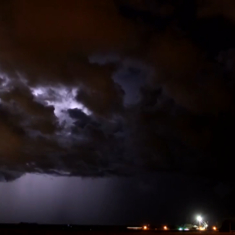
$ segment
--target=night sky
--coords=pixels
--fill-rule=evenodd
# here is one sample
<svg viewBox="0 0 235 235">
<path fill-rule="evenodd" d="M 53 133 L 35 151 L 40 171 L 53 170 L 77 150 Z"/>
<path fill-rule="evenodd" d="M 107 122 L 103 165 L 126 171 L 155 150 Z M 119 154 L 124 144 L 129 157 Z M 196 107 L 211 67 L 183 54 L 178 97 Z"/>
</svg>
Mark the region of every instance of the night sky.
<svg viewBox="0 0 235 235">
<path fill-rule="evenodd" d="M 32 0 L 0 0 L 0 222 L 74 223 L 79 224 L 102 224 L 187 223 L 195 221 L 195 215 L 201 214 L 210 224 L 235 215 L 234 144 L 235 118 L 235 0 Z"/>
</svg>

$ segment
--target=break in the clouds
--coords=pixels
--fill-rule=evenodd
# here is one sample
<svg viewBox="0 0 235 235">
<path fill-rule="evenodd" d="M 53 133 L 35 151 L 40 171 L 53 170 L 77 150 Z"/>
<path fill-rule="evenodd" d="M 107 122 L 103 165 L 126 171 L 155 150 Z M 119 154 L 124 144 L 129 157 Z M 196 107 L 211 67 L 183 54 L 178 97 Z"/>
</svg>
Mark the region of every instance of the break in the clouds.
<svg viewBox="0 0 235 235">
<path fill-rule="evenodd" d="M 76 176 L 130 175 L 148 171 L 168 170 L 211 175 L 215 172 L 221 172 L 220 176 L 227 176 L 233 152 L 234 116 L 234 42 L 233 37 L 235 29 L 234 20 L 231 10 L 235 5 L 231 1 L 186 1 L 173 1 L 143 0 L 139 1 L 105 0 L 101 1 L 91 0 L 49 0 L 13 0 L 0 2 L 0 73 L 0 165 L 1 179 L 7 180 L 16 178 L 27 172 L 32 172 Z"/>
</svg>

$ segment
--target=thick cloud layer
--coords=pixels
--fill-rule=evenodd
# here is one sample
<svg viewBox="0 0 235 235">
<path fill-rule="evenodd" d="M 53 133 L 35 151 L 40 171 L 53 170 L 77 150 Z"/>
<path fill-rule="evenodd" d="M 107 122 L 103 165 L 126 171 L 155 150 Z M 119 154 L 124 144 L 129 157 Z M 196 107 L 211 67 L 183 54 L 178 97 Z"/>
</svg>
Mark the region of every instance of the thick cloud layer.
<svg viewBox="0 0 235 235">
<path fill-rule="evenodd" d="M 137 1 L 107 0 L 98 1 L 94 0 L 49 0 L 13 0 L 0 2 L 1 17 L 0 22 L 0 102 L 0 165 L 1 179 L 6 180 L 16 178 L 27 172 L 35 172 L 62 175 L 102 176 L 107 175 L 128 175 L 151 171 L 167 170 L 223 177 L 230 176 L 234 152 L 233 147 L 234 121 L 234 47 L 235 23 L 232 9 L 235 7 L 233 0 L 203 1 L 194 1 L 180 0 L 176 1 L 144 0 Z"/>
</svg>

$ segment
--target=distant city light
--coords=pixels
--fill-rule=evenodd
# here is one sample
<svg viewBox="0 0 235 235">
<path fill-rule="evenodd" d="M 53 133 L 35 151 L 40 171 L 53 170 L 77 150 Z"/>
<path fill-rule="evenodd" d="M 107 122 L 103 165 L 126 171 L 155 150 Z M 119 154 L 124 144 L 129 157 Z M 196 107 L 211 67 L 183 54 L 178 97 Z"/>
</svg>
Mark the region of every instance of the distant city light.
<svg viewBox="0 0 235 235">
<path fill-rule="evenodd" d="M 204 231 L 205 229 L 205 227 L 199 227 L 199 230 Z"/>
<path fill-rule="evenodd" d="M 147 226 L 143 226 L 143 229 L 146 230 L 149 228 Z"/>
<path fill-rule="evenodd" d="M 184 228 L 185 231 L 189 231 L 189 228 Z"/>
<path fill-rule="evenodd" d="M 177 230 L 182 231 L 184 229 L 181 227 Z"/>
<path fill-rule="evenodd" d="M 168 229 L 167 226 L 162 227 L 165 229 L 163 230 L 167 230 Z"/>
<path fill-rule="evenodd" d="M 143 228 L 141 227 L 127 227 L 127 229 L 134 230 L 141 230 Z"/>
<path fill-rule="evenodd" d="M 213 230 L 216 231 L 218 229 L 214 226 L 213 225 Z"/>
</svg>

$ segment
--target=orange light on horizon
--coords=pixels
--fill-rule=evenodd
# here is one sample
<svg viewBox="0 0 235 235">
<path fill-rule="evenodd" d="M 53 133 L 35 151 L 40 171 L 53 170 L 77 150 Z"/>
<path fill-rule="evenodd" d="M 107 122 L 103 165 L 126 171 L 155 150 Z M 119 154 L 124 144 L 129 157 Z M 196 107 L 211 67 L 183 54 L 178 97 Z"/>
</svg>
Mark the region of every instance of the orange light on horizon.
<svg viewBox="0 0 235 235">
<path fill-rule="evenodd" d="M 147 226 L 143 226 L 143 229 L 146 230 L 149 228 Z"/>
<path fill-rule="evenodd" d="M 204 231 L 206 229 L 203 227 L 199 227 L 199 229 L 200 231 Z"/>
<path fill-rule="evenodd" d="M 163 229 L 166 230 L 168 229 L 167 226 L 164 226 Z"/>
<path fill-rule="evenodd" d="M 213 230 L 216 231 L 218 229 L 214 226 L 213 225 Z"/>
</svg>

